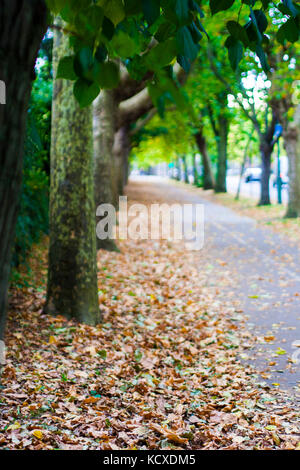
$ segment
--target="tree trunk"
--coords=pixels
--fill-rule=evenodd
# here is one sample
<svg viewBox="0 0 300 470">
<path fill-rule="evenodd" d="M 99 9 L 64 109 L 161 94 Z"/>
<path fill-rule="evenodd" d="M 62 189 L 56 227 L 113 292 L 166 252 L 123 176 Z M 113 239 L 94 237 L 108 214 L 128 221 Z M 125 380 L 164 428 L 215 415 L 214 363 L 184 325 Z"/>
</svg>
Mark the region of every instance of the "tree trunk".
<svg viewBox="0 0 300 470">
<path fill-rule="evenodd" d="M 272 109 L 272 122 L 268 125 L 266 118 L 266 128 L 264 134 L 259 134 L 260 144 L 260 151 L 262 163 L 261 186 L 261 193 L 260 198 L 259 205 L 270 205 L 270 199 L 269 182 L 271 170 L 271 156 L 273 151 L 274 145 L 273 137 L 275 128 L 275 124 L 277 121 L 277 115 L 274 109 Z M 265 112 L 268 113 L 268 110 Z"/>
<path fill-rule="evenodd" d="M 193 165 L 193 177 L 194 179 L 193 184 L 196 186 L 198 186 L 198 178 L 199 180 L 198 174 L 196 158 L 196 156 L 197 155 L 193 154 L 193 161 L 192 159 Z"/>
<path fill-rule="evenodd" d="M 262 139 L 260 145 L 260 150 L 262 163 L 261 186 L 261 193 L 260 198 L 259 205 L 270 205 L 270 199 L 269 182 L 271 170 L 271 156 L 273 148 L 271 144 L 265 140 L 267 139 Z"/>
<path fill-rule="evenodd" d="M 3 339 L 5 326 L 8 287 L 10 272 L 12 248 L 14 241 L 14 237 L 22 178 L 23 156 L 24 137 L 25 133 L 28 103 L 30 97 L 31 85 L 34 78 L 34 66 L 40 44 L 47 27 L 47 11 L 44 1 L 38 0 L 27 1 L 23 0 L 1 0 L 0 29 L 0 79 L 3 83 L 3 90 L 6 90 L 6 104 L 0 104 L 0 166 L 1 170 L 0 185 L 0 339 Z"/>
<path fill-rule="evenodd" d="M 98 302 L 96 254 L 96 235 L 93 171 L 92 112 L 91 107 L 81 109 L 75 99 L 73 93 L 73 83 L 69 81 L 56 79 L 54 83 L 52 119 L 51 166 L 50 209 L 50 237 L 48 283 L 47 299 L 44 312 L 55 315 L 62 315 L 92 325 L 99 323 L 101 319 Z M 68 38 L 60 31 L 56 30 L 54 36 L 53 59 L 53 67 L 55 76 L 59 59 L 70 53 L 68 46 Z"/>
<path fill-rule="evenodd" d="M 175 171 L 175 179 L 178 181 L 182 180 L 181 179 L 181 175 L 180 160 L 178 156 L 176 156 L 175 165 L 175 169 L 178 171 Z"/>
<path fill-rule="evenodd" d="M 227 163 L 227 150 L 228 128 L 228 121 L 226 117 L 220 115 L 218 121 L 219 133 L 217 142 L 218 156 L 217 171 L 217 175 L 215 187 L 215 192 L 226 192 L 226 185 Z"/>
<path fill-rule="evenodd" d="M 93 110 L 93 127 L 94 149 L 94 174 L 95 196 L 95 204 L 96 208 L 100 205 L 106 203 L 115 204 L 114 196 L 116 192 L 114 186 L 115 182 L 114 175 L 114 169 L 113 146 L 115 130 L 116 107 L 114 98 L 114 94 L 112 90 L 103 90 L 94 103 Z M 97 237 L 97 249 L 104 249 L 108 251 L 118 251 L 115 241 L 109 237 L 107 239 L 101 240 Z"/>
<path fill-rule="evenodd" d="M 248 155 L 249 148 L 251 143 L 254 130 L 252 130 L 251 135 L 250 133 L 249 138 L 245 148 L 243 159 L 240 172 L 238 187 L 237 192 L 235 198 L 237 200 L 239 200 L 240 193 L 243 175 L 244 175 L 245 168 Z"/>
<path fill-rule="evenodd" d="M 200 130 L 195 136 L 196 141 L 199 151 L 201 155 L 203 168 L 203 189 L 207 190 L 209 189 L 213 189 L 215 184 L 214 181 L 214 177 L 212 172 L 210 159 L 207 150 L 206 140 L 203 134 L 202 130 Z"/>
<path fill-rule="evenodd" d="M 300 217 L 300 105 L 299 103 L 295 110 L 293 121 L 287 121 L 287 123 L 283 133 L 284 141 L 284 145 L 288 156 L 289 166 L 289 202 L 286 217 Z"/>
<path fill-rule="evenodd" d="M 129 179 L 130 169 L 129 154 L 127 154 L 125 155 L 124 170 L 124 185 L 125 187 L 128 183 Z"/>
<path fill-rule="evenodd" d="M 182 158 L 184 174 L 184 181 L 187 185 L 189 182 L 188 173 L 188 169 L 187 165 L 186 156 L 184 155 L 183 154 Z"/>
<path fill-rule="evenodd" d="M 114 139 L 113 151 L 115 163 L 115 182 L 116 180 L 115 186 L 117 191 L 115 197 L 118 205 L 118 197 L 124 194 L 124 187 L 126 167 L 131 147 L 129 132 L 128 128 L 126 126 L 122 126 L 115 134 Z"/>
</svg>

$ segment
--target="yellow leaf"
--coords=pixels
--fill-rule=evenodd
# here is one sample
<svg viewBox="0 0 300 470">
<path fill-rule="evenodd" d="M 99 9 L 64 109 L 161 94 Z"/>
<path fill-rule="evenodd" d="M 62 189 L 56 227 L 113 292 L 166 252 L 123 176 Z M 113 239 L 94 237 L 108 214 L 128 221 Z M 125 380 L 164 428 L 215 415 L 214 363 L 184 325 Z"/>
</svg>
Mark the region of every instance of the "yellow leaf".
<svg viewBox="0 0 300 470">
<path fill-rule="evenodd" d="M 54 336 L 50 336 L 49 340 L 49 344 L 55 344 L 57 341 L 55 337 Z"/>
<path fill-rule="evenodd" d="M 6 429 L 11 430 L 15 430 L 20 428 L 21 426 L 21 424 L 20 423 L 16 421 L 14 424 L 11 425 Z"/>
<path fill-rule="evenodd" d="M 278 347 L 278 348 L 275 353 L 275 354 L 280 355 L 285 355 L 286 353 L 286 351 L 280 347 Z"/>
<path fill-rule="evenodd" d="M 41 430 L 37 429 L 36 429 L 32 431 L 32 433 L 37 439 L 41 439 L 43 438 L 43 434 Z"/>
<path fill-rule="evenodd" d="M 280 439 L 276 433 L 272 433 L 272 438 L 274 442 L 277 446 L 279 446 L 281 441 L 280 440 Z"/>
</svg>

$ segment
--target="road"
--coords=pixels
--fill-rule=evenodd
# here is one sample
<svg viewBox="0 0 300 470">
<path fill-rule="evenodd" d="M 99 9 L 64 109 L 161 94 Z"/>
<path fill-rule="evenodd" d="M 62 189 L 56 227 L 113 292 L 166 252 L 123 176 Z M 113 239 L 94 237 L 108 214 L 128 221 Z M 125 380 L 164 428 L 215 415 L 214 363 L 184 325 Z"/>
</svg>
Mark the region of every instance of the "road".
<svg viewBox="0 0 300 470">
<path fill-rule="evenodd" d="M 239 215 L 229 208 L 202 199 L 197 193 L 197 189 L 182 186 L 170 181 L 153 177 L 149 179 L 145 178 L 140 179 L 144 191 L 151 194 L 151 186 L 160 191 L 164 200 L 204 205 L 205 229 L 205 239 L 201 254 L 201 264 L 204 258 L 211 271 L 210 284 L 216 285 L 220 301 L 231 299 L 233 304 L 246 315 L 248 328 L 257 338 L 257 346 L 249 349 L 243 359 L 262 373 L 263 380 L 270 386 L 288 390 L 300 400 L 300 363 L 291 363 L 290 358 L 300 357 L 300 348 L 295 346 L 296 343 L 300 344 L 300 250 L 291 241 L 276 234 L 269 228 L 258 227 L 253 219 Z M 187 227 L 194 224 L 195 220 L 187 220 Z M 197 262 L 197 251 L 195 251 L 195 262 Z M 199 270 L 201 265 L 199 260 Z"/>
<path fill-rule="evenodd" d="M 257 200 L 258 202 L 260 195 L 260 182 L 253 181 L 253 182 L 246 183 L 243 177 L 242 180 L 240 194 L 245 197 Z M 231 176 L 227 176 L 227 189 L 230 194 L 236 194 L 239 180 L 239 176 L 233 175 L 229 175 Z M 270 197 L 273 204 L 277 202 L 277 187 L 274 188 L 272 183 L 270 183 Z M 283 204 L 287 205 L 288 201 L 288 192 L 287 187 L 284 186 L 282 189 L 282 200 Z"/>
</svg>

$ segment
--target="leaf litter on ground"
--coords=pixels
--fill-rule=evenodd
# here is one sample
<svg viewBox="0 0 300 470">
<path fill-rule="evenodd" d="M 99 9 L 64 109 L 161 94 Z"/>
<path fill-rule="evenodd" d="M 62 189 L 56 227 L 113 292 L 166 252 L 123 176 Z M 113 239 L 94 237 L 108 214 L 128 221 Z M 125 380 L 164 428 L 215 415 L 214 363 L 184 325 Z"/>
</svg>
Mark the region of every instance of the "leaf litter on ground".
<svg viewBox="0 0 300 470">
<path fill-rule="evenodd" d="M 93 327 L 42 314 L 44 290 L 31 287 L 15 288 L 10 292 L 10 307 L 6 341 L 7 362 L 2 371 L 0 411 L 0 447 L 6 449 L 174 449 L 299 449 L 299 413 L 291 399 L 278 389 L 272 390 L 260 381 L 257 372 L 239 359 L 255 339 L 246 328 L 243 317 L 231 299 L 220 300 L 216 293 L 216 286 L 210 281 L 213 274 L 203 252 L 198 253 L 196 266 L 193 252 L 187 252 L 182 243 L 146 240 L 121 240 L 119 253 L 98 252 L 98 277 L 99 301 L 103 316 L 103 324 Z M 147 204 L 139 191 L 131 197 Z"/>
</svg>

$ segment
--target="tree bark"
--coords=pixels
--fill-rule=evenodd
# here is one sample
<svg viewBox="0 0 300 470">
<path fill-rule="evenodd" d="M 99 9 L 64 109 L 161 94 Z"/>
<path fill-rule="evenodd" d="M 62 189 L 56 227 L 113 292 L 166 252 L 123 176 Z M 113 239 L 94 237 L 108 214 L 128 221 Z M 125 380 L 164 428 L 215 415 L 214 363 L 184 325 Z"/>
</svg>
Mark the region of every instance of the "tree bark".
<svg viewBox="0 0 300 470">
<path fill-rule="evenodd" d="M 220 115 L 218 119 L 218 127 L 219 129 L 218 133 L 217 146 L 218 152 L 217 175 L 215 187 L 215 192 L 227 192 L 226 185 L 227 163 L 227 151 L 228 129 L 228 120 L 224 115 Z"/>
<path fill-rule="evenodd" d="M 178 156 L 176 156 L 175 165 L 175 169 L 177 169 L 177 170 L 175 174 L 175 179 L 178 181 L 182 180 L 181 179 L 181 175 L 180 160 Z"/>
<path fill-rule="evenodd" d="M 182 158 L 184 174 L 184 181 L 187 185 L 189 182 L 188 173 L 188 169 L 187 165 L 186 156 L 184 155 L 183 154 Z"/>
<path fill-rule="evenodd" d="M 197 155 L 193 154 L 193 177 L 194 179 L 193 184 L 196 186 L 198 186 L 199 180 L 198 182 L 199 178 L 198 171 L 197 167 L 196 156 Z"/>
<path fill-rule="evenodd" d="M 116 191 L 117 204 L 118 202 L 118 196 L 124 194 L 124 186 L 126 179 L 126 167 L 128 164 L 128 160 L 131 148 L 129 129 L 128 127 L 124 125 L 117 131 L 114 137 L 114 141 L 113 150 L 116 171 L 115 172 L 115 185 L 117 192 Z"/>
<path fill-rule="evenodd" d="M 235 198 L 237 200 L 239 200 L 240 193 L 242 181 L 242 179 L 245 169 L 247 159 L 248 155 L 249 148 L 251 143 L 254 130 L 255 129 L 253 129 L 250 135 L 247 143 L 245 149 L 242 163 L 239 178 L 239 180 L 237 192 Z"/>
<path fill-rule="evenodd" d="M 260 198 L 259 205 L 270 205 L 270 199 L 269 182 L 271 170 L 271 156 L 273 151 L 274 145 L 273 137 L 275 128 L 275 124 L 277 120 L 276 112 L 272 108 L 272 120 L 270 124 L 268 124 L 268 109 L 266 112 L 266 123 L 265 130 L 264 134 L 259 133 L 260 145 L 260 151 L 262 163 L 261 186 L 261 193 Z"/>
<path fill-rule="evenodd" d="M 0 104 L 0 166 L 1 170 L 0 183 L 0 339 L 3 339 L 6 319 L 7 295 L 10 272 L 12 248 L 14 237 L 22 179 L 23 151 L 27 112 L 32 82 L 35 77 L 34 68 L 39 46 L 47 26 L 47 10 L 43 0 L 1 0 L 0 29 L 0 80 L 4 82 L 6 93 L 6 104 Z"/>
<path fill-rule="evenodd" d="M 113 146 L 115 131 L 116 107 L 113 90 L 103 90 L 94 103 L 93 110 L 93 131 L 94 153 L 94 175 L 95 197 L 95 204 L 96 208 L 100 205 L 106 203 L 115 205 L 115 198 L 116 188 L 114 188 L 115 180 L 114 175 L 115 167 L 114 169 Z M 108 251 L 119 251 L 114 240 L 109 237 L 107 239 L 101 240 L 97 237 L 97 249 L 104 249 Z"/>
<path fill-rule="evenodd" d="M 261 184 L 261 193 L 260 198 L 259 205 L 270 205 L 270 199 L 269 182 L 271 170 L 271 156 L 273 148 L 264 138 L 260 144 L 260 150 L 262 163 Z"/>
<path fill-rule="evenodd" d="M 81 109 L 73 94 L 73 83 L 69 81 L 56 79 L 54 83 L 52 119 L 51 166 L 50 209 L 50 240 L 47 301 L 45 307 L 45 312 L 54 315 L 62 315 L 92 325 L 99 323 L 101 319 L 98 302 L 96 254 L 96 235 L 93 171 L 92 112 L 91 107 Z M 54 36 L 53 59 L 53 67 L 55 76 L 59 59 L 64 56 L 69 54 L 68 39 L 61 31 L 56 30 Z"/>
<path fill-rule="evenodd" d="M 207 149 L 206 141 L 201 128 L 195 136 L 196 142 L 200 153 L 202 158 L 203 174 L 203 189 L 207 190 L 209 189 L 213 189 L 215 184 L 211 166 L 211 164 Z"/>
<path fill-rule="evenodd" d="M 300 104 L 298 104 L 295 110 L 292 122 L 287 120 L 284 129 L 283 135 L 284 139 L 284 146 L 288 155 L 289 167 L 289 202 L 286 217 L 294 218 L 300 216 Z"/>
</svg>

